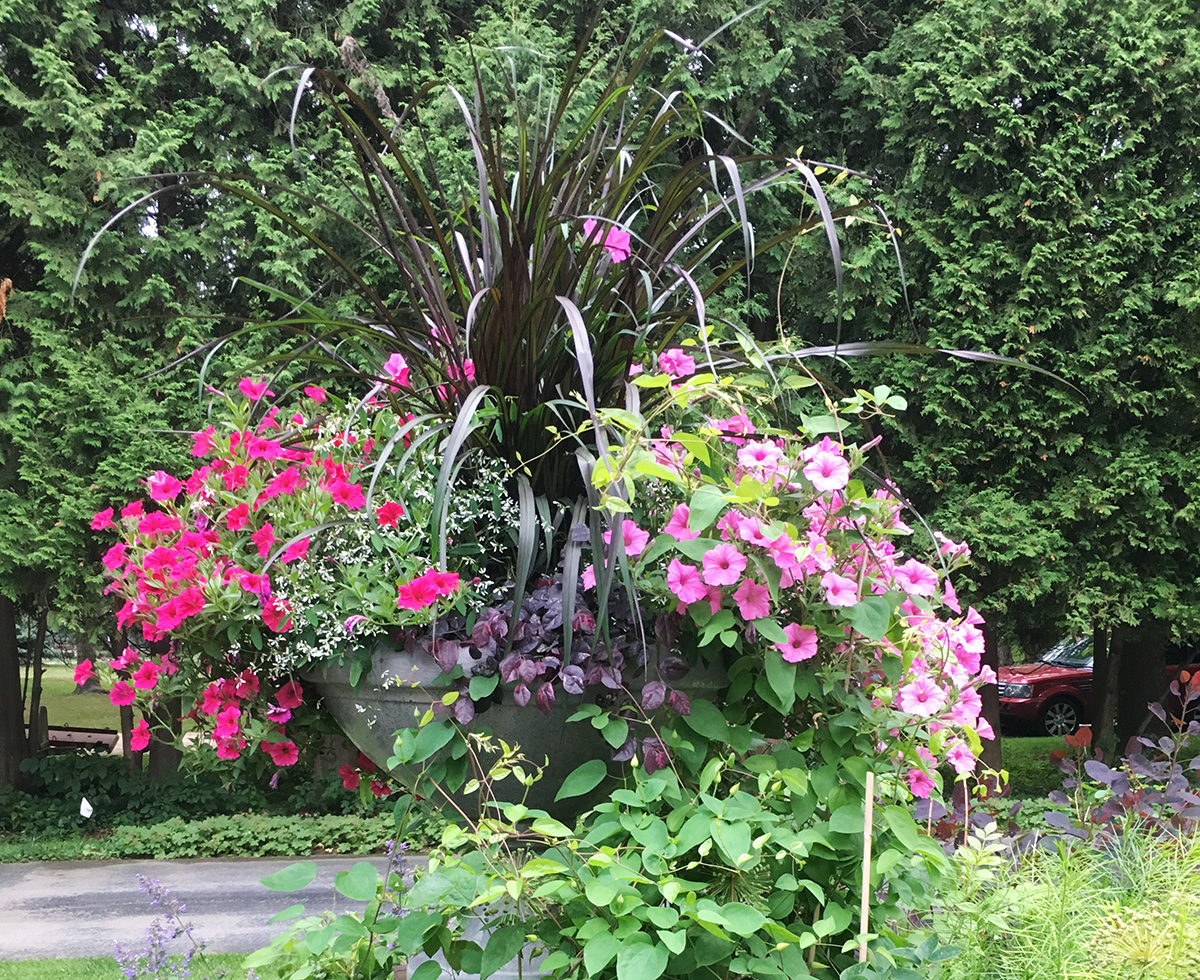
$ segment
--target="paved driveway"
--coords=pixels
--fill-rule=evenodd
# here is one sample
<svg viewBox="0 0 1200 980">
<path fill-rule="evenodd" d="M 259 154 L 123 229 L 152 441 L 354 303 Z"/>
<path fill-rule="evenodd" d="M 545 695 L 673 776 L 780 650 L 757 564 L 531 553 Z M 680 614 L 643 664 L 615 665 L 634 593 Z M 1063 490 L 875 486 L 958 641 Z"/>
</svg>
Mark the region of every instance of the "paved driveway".
<svg viewBox="0 0 1200 980">
<path fill-rule="evenodd" d="M 334 875 L 364 858 L 336 856 L 316 858 L 319 876 L 302 891 L 287 893 L 270 891 L 259 880 L 301 859 L 279 859 L 68 862 L 42 862 L 0 865 L 0 960 L 111 956 L 115 942 L 141 949 L 154 912 L 138 887 L 137 874 L 155 878 L 188 908 L 184 919 L 194 924 L 193 934 L 212 952 L 248 952 L 266 945 L 284 927 L 267 923 L 273 915 L 293 904 L 302 903 L 309 912 L 363 909 L 365 903 L 353 903 L 333 890 Z M 386 867 L 385 857 L 367 858 L 380 869 Z"/>
</svg>

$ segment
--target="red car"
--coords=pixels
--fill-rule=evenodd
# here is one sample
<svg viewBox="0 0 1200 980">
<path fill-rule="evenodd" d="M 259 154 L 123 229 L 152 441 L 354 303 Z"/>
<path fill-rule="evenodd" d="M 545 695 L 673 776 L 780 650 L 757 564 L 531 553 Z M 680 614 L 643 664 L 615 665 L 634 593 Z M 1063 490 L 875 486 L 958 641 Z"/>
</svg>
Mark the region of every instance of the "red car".
<svg viewBox="0 0 1200 980">
<path fill-rule="evenodd" d="M 1092 643 L 1090 638 L 1063 640 L 1031 663 L 999 668 L 998 675 L 1001 723 L 1007 728 L 1034 732 L 1044 735 L 1060 736 L 1073 733 L 1080 725 L 1089 721 L 1093 670 Z M 1164 686 L 1179 675 L 1181 668 L 1193 674 L 1200 670 L 1200 653 L 1195 642 L 1169 645 L 1165 657 Z"/>
</svg>

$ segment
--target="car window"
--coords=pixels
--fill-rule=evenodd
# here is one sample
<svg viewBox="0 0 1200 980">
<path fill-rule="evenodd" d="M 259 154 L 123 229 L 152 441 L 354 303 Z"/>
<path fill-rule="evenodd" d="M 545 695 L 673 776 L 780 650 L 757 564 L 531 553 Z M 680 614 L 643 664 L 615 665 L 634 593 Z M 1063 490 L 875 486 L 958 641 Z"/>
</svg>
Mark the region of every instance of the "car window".
<svg viewBox="0 0 1200 980">
<path fill-rule="evenodd" d="M 1064 640 L 1047 650 L 1037 659 L 1041 662 L 1061 666 L 1085 669 L 1092 669 L 1091 638 L 1074 638 Z"/>
</svg>

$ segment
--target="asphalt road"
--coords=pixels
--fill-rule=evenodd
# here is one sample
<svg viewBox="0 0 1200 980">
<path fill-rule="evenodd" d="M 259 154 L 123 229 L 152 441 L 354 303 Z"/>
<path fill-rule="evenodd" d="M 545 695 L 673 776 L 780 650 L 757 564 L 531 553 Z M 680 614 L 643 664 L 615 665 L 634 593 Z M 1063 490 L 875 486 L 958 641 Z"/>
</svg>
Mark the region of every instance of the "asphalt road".
<svg viewBox="0 0 1200 980">
<path fill-rule="evenodd" d="M 285 927 L 267 920 L 292 904 L 304 904 L 306 911 L 351 911 L 365 907 L 342 896 L 333 889 L 334 875 L 364 858 L 336 856 L 316 858 L 319 875 L 308 887 L 296 892 L 275 892 L 260 884 L 260 879 L 302 859 L 279 859 L 63 862 L 0 864 L 0 960 L 110 956 L 116 943 L 143 948 L 147 930 L 155 914 L 145 893 L 139 891 L 137 874 L 156 879 L 187 907 L 183 919 L 194 924 L 193 934 L 212 952 L 248 952 L 265 946 Z M 385 857 L 367 858 L 380 869 L 386 867 Z"/>
</svg>

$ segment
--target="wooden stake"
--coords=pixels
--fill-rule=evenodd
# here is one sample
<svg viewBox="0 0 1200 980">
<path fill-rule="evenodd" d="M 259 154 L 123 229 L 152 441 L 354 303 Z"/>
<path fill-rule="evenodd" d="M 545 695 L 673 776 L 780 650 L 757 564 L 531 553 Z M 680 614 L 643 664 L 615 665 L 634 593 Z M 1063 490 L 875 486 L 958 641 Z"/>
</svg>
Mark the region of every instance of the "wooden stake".
<svg viewBox="0 0 1200 980">
<path fill-rule="evenodd" d="M 868 771 L 866 775 L 866 795 L 864 821 L 864 835 L 860 916 L 860 935 L 864 937 L 860 942 L 857 957 L 859 962 L 865 962 L 867 958 L 867 943 L 865 937 L 868 930 L 868 922 L 873 832 L 873 802 L 875 775 L 873 771 Z"/>
</svg>

